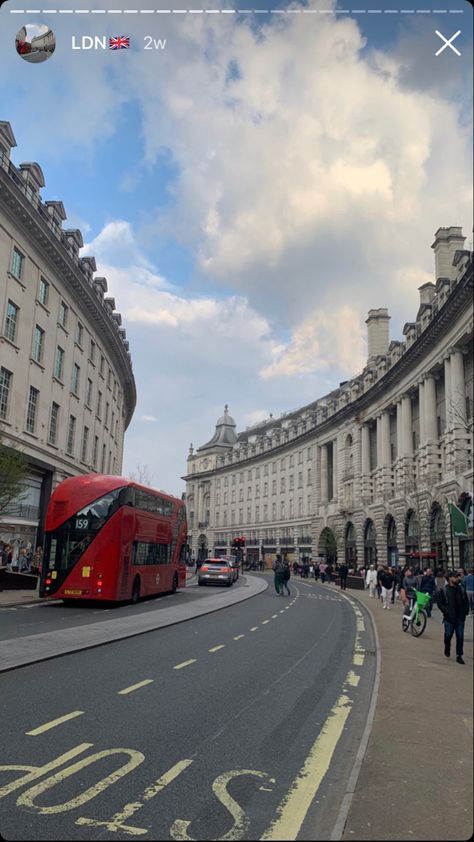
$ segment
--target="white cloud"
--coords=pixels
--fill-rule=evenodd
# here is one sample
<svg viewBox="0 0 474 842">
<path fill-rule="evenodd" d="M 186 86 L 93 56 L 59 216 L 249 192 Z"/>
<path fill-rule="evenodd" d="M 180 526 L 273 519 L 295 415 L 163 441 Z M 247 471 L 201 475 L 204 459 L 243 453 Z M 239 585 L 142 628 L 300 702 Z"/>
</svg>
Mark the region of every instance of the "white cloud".
<svg viewBox="0 0 474 842">
<path fill-rule="evenodd" d="M 152 415 L 142 415 L 140 418 L 141 421 L 148 422 L 157 422 L 158 420 L 159 419 Z"/>
</svg>

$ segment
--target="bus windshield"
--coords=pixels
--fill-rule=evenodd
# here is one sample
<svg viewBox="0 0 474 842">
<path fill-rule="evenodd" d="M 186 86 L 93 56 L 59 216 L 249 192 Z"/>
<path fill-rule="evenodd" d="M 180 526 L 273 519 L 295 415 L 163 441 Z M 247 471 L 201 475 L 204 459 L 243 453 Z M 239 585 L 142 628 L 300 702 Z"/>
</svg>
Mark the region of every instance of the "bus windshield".
<svg viewBox="0 0 474 842">
<path fill-rule="evenodd" d="M 110 492 L 85 506 L 57 529 L 46 536 L 45 551 L 45 556 L 49 561 L 48 566 L 49 570 L 65 571 L 73 567 L 81 557 L 96 535 L 104 525 L 120 507 L 132 502 L 131 488 L 121 487 Z"/>
</svg>

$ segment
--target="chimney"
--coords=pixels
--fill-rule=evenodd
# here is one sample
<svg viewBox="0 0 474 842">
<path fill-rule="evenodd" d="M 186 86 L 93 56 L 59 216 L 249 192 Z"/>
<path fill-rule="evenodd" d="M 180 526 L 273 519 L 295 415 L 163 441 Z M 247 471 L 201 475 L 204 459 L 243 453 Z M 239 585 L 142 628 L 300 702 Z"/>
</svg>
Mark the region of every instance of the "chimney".
<svg viewBox="0 0 474 842">
<path fill-rule="evenodd" d="M 427 282 L 418 288 L 420 296 L 420 305 L 426 304 L 431 305 L 435 294 L 435 286 L 432 282 Z"/>
<path fill-rule="evenodd" d="M 465 238 L 462 234 L 462 227 L 452 226 L 448 228 L 439 228 L 435 234 L 435 240 L 431 247 L 435 250 L 435 277 L 436 281 L 441 278 L 447 278 L 454 281 L 456 277 L 456 270 L 453 266 L 454 255 L 457 250 L 462 250 L 464 246 Z"/>
<path fill-rule="evenodd" d="M 370 309 L 366 323 L 368 326 L 368 358 L 387 354 L 389 346 L 389 323 L 390 317 L 386 308 Z"/>
</svg>

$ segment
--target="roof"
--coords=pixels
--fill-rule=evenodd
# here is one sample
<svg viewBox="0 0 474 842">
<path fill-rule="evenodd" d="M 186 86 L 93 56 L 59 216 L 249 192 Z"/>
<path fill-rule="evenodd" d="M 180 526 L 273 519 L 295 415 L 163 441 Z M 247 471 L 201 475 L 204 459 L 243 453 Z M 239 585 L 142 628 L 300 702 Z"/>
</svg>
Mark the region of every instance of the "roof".
<svg viewBox="0 0 474 842">
<path fill-rule="evenodd" d="M 198 452 L 215 449 L 219 449 L 232 447 L 237 442 L 236 425 L 234 419 L 228 414 L 228 406 L 226 403 L 224 410 L 224 415 L 219 418 L 216 424 L 215 432 L 212 438 L 205 444 L 198 448 Z"/>
</svg>

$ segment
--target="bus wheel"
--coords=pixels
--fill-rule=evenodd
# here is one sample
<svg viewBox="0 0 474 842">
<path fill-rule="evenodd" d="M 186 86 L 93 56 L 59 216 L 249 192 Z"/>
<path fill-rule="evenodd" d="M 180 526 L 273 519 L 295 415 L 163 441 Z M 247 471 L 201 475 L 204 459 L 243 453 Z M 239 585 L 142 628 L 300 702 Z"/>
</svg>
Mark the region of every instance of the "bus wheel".
<svg viewBox="0 0 474 842">
<path fill-rule="evenodd" d="M 138 577 L 136 577 L 133 584 L 131 601 L 134 605 L 138 602 L 140 595 L 140 581 Z"/>
<path fill-rule="evenodd" d="M 178 586 L 178 577 L 176 573 L 175 572 L 173 579 L 172 589 L 172 593 L 176 593 Z"/>
</svg>

